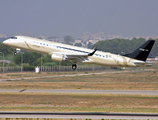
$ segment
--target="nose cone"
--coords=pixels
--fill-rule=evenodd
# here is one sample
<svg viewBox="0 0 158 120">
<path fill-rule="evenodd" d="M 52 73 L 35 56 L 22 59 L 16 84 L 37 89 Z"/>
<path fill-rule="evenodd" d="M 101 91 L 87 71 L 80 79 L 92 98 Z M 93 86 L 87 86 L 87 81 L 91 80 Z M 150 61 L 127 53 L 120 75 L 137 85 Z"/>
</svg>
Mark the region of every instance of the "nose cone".
<svg viewBox="0 0 158 120">
<path fill-rule="evenodd" d="M 3 40 L 3 44 L 7 45 L 8 41 L 9 40 L 5 40 L 4 42 Z"/>
</svg>

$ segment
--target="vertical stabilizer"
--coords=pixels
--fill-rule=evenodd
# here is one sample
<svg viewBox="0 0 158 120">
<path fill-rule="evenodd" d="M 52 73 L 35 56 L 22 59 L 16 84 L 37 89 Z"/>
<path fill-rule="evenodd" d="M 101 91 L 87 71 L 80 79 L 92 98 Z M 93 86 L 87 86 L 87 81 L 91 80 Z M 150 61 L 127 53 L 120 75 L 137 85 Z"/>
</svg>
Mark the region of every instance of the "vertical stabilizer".
<svg viewBox="0 0 158 120">
<path fill-rule="evenodd" d="M 147 41 L 132 53 L 126 55 L 124 56 L 128 57 L 139 60 L 143 61 L 147 61 L 146 60 L 154 44 L 155 40 L 149 40 Z"/>
</svg>

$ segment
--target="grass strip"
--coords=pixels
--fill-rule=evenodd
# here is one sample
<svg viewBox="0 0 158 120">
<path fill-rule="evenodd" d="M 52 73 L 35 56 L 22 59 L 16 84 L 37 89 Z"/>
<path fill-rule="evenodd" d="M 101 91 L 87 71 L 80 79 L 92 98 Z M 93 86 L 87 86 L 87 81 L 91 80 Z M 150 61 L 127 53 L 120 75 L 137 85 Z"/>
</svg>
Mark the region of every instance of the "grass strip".
<svg viewBox="0 0 158 120">
<path fill-rule="evenodd" d="M 41 93 L 35 94 L 37 93 L 2 93 L 4 94 L 0 94 L 0 111 L 38 111 L 67 112 L 129 112 L 136 113 L 134 112 L 143 113 L 158 113 L 158 96 L 137 95 L 109 95 L 111 94 L 105 95 L 97 95 L 83 94 L 85 95 L 77 94 L 54 94 L 48 93 L 50 94 Z"/>
</svg>

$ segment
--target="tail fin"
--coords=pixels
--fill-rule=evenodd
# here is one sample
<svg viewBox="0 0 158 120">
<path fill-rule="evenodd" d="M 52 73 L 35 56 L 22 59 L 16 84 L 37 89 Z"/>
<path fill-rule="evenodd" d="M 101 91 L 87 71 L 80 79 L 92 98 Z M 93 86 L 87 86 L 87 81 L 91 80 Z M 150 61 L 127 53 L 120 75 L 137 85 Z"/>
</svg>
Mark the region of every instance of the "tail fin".
<svg viewBox="0 0 158 120">
<path fill-rule="evenodd" d="M 155 40 L 149 40 L 147 41 L 132 53 L 124 55 L 124 56 L 139 60 L 143 61 L 147 61 L 146 60 L 154 44 Z"/>
</svg>

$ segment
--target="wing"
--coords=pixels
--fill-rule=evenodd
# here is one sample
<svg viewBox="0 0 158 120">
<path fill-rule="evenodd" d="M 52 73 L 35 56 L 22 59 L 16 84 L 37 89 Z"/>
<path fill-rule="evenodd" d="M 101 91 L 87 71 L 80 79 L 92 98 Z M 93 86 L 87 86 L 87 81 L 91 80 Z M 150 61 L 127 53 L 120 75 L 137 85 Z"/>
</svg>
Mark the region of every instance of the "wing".
<svg viewBox="0 0 158 120">
<path fill-rule="evenodd" d="M 92 56 L 97 50 L 97 48 L 95 48 L 93 52 L 86 54 L 67 54 L 57 53 L 55 54 L 60 54 L 64 55 L 65 58 L 75 62 L 82 62 L 90 60 L 88 58 L 88 56 Z"/>
<path fill-rule="evenodd" d="M 66 54 L 67 59 L 71 60 L 72 61 L 79 62 L 83 62 L 90 59 L 88 59 L 88 54 L 78 55 L 70 54 Z"/>
</svg>

